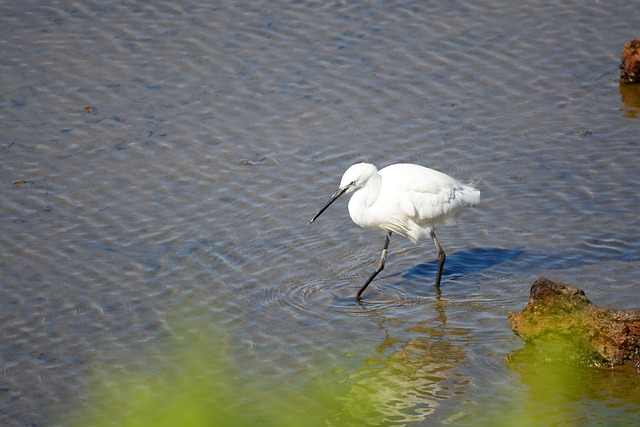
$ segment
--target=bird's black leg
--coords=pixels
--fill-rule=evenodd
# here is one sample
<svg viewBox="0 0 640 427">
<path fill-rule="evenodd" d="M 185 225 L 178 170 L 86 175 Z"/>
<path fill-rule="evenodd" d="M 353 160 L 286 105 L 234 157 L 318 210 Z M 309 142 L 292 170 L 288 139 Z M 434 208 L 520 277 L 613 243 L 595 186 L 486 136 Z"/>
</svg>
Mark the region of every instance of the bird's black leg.
<svg viewBox="0 0 640 427">
<path fill-rule="evenodd" d="M 438 252 L 438 266 L 436 279 L 435 286 L 439 288 L 443 271 L 444 263 L 445 263 L 446 255 L 439 243 L 434 232 L 433 233 L 433 229 L 430 234 L 433 240 L 435 246 Z"/>
<path fill-rule="evenodd" d="M 358 292 L 355 297 L 355 298 L 359 300 L 363 292 L 375 277 L 384 269 L 388 248 L 392 232 L 389 231 L 386 237 L 384 245 L 379 263 L 375 270 L 368 279 Z"/>
</svg>

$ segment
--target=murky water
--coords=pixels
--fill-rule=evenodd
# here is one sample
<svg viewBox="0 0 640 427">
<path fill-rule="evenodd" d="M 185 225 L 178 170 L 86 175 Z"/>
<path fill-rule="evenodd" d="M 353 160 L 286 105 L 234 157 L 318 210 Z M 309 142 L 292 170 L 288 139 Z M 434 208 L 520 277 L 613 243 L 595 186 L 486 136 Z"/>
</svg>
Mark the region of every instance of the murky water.
<svg viewBox="0 0 640 427">
<path fill-rule="evenodd" d="M 529 2 L 525 5 L 488 1 L 474 2 L 244 2 L 1 2 L 2 70 L 0 173 L 2 223 L 0 313 L 0 421 L 7 425 L 50 425 L 59 414 L 92 407 L 87 377 L 129 375 L 145 367 L 177 362 L 163 350 L 186 330 L 219 341 L 219 349 L 232 365 L 234 379 L 254 386 L 256 396 L 269 400 L 269 384 L 293 384 L 313 377 L 322 384 L 340 384 L 343 407 L 326 420 L 328 424 L 471 424 L 530 420 L 548 425 L 632 425 L 640 410 L 637 375 L 606 372 L 575 373 L 559 388 L 523 355 L 523 343 L 510 332 L 507 314 L 525 307 L 530 286 L 539 275 L 581 286 L 595 304 L 625 308 L 640 306 L 640 224 L 640 111 L 634 93 L 618 87 L 618 65 L 623 43 L 639 35 L 634 2 Z M 434 290 L 435 250 L 429 241 L 416 246 L 394 235 L 386 269 L 371 285 L 360 305 L 352 297 L 374 267 L 385 237 L 382 231 L 360 229 L 352 223 L 342 200 L 310 226 L 308 220 L 336 188 L 345 168 L 364 159 L 382 166 L 399 162 L 418 163 L 479 184 L 482 205 L 463 214 L 456 228 L 442 229 L 438 235 L 448 255 L 441 296 Z"/>
</svg>

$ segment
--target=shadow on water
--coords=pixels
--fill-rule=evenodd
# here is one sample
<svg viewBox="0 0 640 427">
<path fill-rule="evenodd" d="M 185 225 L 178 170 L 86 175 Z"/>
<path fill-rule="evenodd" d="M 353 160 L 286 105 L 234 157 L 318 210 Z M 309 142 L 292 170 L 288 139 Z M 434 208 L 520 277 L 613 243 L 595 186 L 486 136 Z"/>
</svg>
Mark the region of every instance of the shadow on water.
<svg viewBox="0 0 640 427">
<path fill-rule="evenodd" d="M 543 270 L 566 269 L 608 261 L 619 261 L 630 262 L 637 261 L 639 257 L 637 253 L 631 251 L 611 254 L 600 254 L 578 249 L 559 252 L 532 251 L 520 249 L 484 248 L 474 248 L 447 255 L 446 261 L 442 277 L 457 278 L 487 270 L 506 263 L 500 273 L 536 274 Z M 437 259 L 429 262 L 418 264 L 402 275 L 403 279 L 408 280 L 416 279 L 429 280 L 437 273 Z"/>
<path fill-rule="evenodd" d="M 447 256 L 445 266 L 443 273 L 443 277 L 460 277 L 488 269 L 505 262 L 513 260 L 521 256 L 525 251 L 520 249 L 484 248 L 473 248 L 475 249 L 464 250 Z M 403 275 L 403 279 L 423 279 L 435 276 L 437 269 L 437 259 L 431 262 L 418 264 Z"/>
</svg>

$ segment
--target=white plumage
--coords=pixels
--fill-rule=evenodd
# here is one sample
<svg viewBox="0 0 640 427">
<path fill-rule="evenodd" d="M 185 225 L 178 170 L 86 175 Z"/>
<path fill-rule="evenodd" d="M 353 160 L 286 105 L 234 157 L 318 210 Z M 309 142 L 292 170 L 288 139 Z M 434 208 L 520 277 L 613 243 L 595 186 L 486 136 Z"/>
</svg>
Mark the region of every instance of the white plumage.
<svg viewBox="0 0 640 427">
<path fill-rule="evenodd" d="M 344 173 L 339 188 L 325 205 L 311 220 L 311 223 L 342 194 L 354 192 L 348 204 L 350 216 L 355 223 L 363 227 L 380 228 L 388 232 L 380 262 L 375 271 L 356 295 L 357 299 L 375 276 L 383 269 L 391 233 L 395 232 L 409 238 L 416 243 L 424 236 L 431 236 L 438 251 L 438 273 L 435 286 L 439 286 L 446 255 L 439 244 L 434 231 L 440 225 L 450 226 L 455 224 L 455 217 L 466 207 L 476 206 L 480 201 L 480 191 L 441 172 L 413 164 L 394 164 L 379 170 L 370 163 L 360 163 L 352 166 Z"/>
</svg>

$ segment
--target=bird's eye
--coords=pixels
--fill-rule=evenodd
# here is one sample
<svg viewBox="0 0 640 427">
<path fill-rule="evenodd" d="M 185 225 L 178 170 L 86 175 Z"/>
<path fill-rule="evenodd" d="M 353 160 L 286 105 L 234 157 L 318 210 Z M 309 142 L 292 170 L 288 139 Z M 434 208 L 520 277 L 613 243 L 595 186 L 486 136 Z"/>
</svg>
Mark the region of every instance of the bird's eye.
<svg viewBox="0 0 640 427">
<path fill-rule="evenodd" d="M 352 187 L 356 185 L 356 181 L 355 180 L 353 181 L 349 184 L 349 187 Z"/>
</svg>

